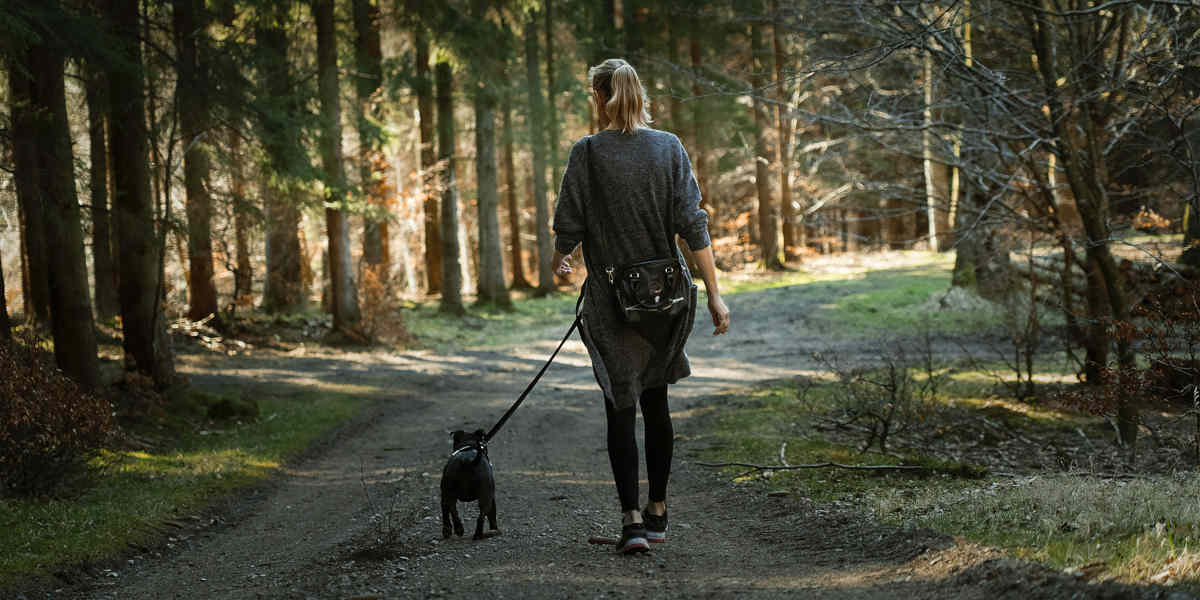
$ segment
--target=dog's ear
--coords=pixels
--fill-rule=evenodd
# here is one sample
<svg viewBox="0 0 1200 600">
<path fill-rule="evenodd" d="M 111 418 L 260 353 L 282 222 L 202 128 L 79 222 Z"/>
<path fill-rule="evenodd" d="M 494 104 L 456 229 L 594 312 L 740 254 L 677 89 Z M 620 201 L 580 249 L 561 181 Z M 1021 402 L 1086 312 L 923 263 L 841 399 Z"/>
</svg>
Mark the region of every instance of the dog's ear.
<svg viewBox="0 0 1200 600">
<path fill-rule="evenodd" d="M 466 434 L 463 430 L 456 430 L 452 432 L 452 443 L 455 447 L 459 446 Z"/>
</svg>

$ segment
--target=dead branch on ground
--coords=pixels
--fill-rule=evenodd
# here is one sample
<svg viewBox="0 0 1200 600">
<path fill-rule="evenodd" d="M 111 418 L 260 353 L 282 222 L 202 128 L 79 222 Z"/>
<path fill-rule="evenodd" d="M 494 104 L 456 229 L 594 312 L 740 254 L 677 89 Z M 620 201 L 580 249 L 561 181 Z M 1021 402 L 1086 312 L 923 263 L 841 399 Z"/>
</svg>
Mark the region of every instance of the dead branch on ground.
<svg viewBox="0 0 1200 600">
<path fill-rule="evenodd" d="M 696 462 L 697 465 L 711 468 L 734 467 L 742 467 L 751 469 L 740 476 L 760 471 L 781 471 L 826 468 L 836 468 L 852 470 L 891 471 L 905 471 L 930 470 L 930 467 L 915 465 L 850 465 L 831 462 L 797 465 L 763 465 L 740 462 L 724 462 L 716 463 Z"/>
</svg>

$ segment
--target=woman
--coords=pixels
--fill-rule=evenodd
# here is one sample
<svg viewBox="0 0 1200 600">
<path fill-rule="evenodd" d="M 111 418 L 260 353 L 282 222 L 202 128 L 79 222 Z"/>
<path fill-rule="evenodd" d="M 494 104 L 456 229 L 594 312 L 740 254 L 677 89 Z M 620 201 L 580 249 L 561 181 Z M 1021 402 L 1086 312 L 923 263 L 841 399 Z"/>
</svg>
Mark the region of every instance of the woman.
<svg viewBox="0 0 1200 600">
<path fill-rule="evenodd" d="M 692 327 L 696 301 L 690 273 L 683 269 L 692 298 L 685 314 L 651 323 L 628 324 L 618 315 L 614 291 L 602 266 L 676 256 L 686 265 L 674 241 L 677 233 L 687 243 L 704 280 L 715 336 L 727 332 L 731 316 L 718 290 L 705 210 L 699 209 L 700 193 L 686 152 L 675 135 L 649 128 L 648 101 L 635 69 L 622 59 L 610 59 L 588 70 L 601 131 L 574 144 L 562 182 L 554 220 L 556 274 L 565 275 L 572 271 L 568 255 L 582 242 L 588 275 L 584 285 L 581 334 L 592 361 L 594 372 L 605 398 L 609 457 L 623 514 L 622 533 L 616 548 L 621 554 L 648 551 L 650 541 L 664 542 L 667 529 L 666 491 L 673 448 L 673 432 L 667 400 L 667 385 L 691 374 L 684 346 Z M 644 511 L 639 510 L 638 453 L 634 430 L 636 404 L 642 405 L 650 499 Z"/>
</svg>

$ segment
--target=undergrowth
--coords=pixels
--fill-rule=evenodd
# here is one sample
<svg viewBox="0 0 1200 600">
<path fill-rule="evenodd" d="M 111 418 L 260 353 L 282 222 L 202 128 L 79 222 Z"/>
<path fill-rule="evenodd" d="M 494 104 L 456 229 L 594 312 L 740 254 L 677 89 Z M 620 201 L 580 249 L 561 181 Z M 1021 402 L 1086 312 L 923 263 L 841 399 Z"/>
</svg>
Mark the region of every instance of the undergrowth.
<svg viewBox="0 0 1200 600">
<path fill-rule="evenodd" d="M 1190 471 L 1155 474 L 1088 473 L 1073 461 L 1052 470 L 1035 464 L 1022 473 L 1002 472 L 981 463 L 948 460 L 934 449 L 899 445 L 890 452 L 862 451 L 863 432 L 839 430 L 830 423 L 844 409 L 836 378 L 818 375 L 730 392 L 715 399 L 699 412 L 701 434 L 689 440 L 701 461 L 742 462 L 764 465 L 837 463 L 851 465 L 925 465 L 925 472 L 873 472 L 830 468 L 765 472 L 736 467 L 722 469 L 726 475 L 745 484 L 798 494 L 820 503 L 849 504 L 884 521 L 909 527 L 924 527 L 1006 549 L 1020 557 L 1041 561 L 1059 569 L 1085 569 L 1091 577 L 1134 583 L 1168 583 L 1193 592 L 1200 590 L 1200 502 L 1194 492 L 1198 478 Z M 956 367 L 939 390 L 938 400 L 945 408 L 920 425 L 932 432 L 946 431 L 952 439 L 966 419 L 989 422 L 998 431 L 1014 431 L 1033 444 L 1056 445 L 1064 436 L 1088 435 L 1096 446 L 1116 448 L 1115 435 L 1102 419 L 1041 404 L 1019 402 L 995 397 L 994 374 Z M 998 444 L 997 440 L 976 439 L 974 430 L 957 444 Z M 1039 373 L 1040 380 L 1067 378 L 1063 373 Z"/>
<path fill-rule="evenodd" d="M 359 410 L 363 401 L 357 397 L 311 392 L 287 395 L 258 394 L 259 418 L 244 422 L 169 420 L 144 432 L 156 441 L 143 449 L 108 450 L 92 462 L 103 470 L 92 486 L 75 497 L 4 501 L 0 508 L 0 590 L 42 577 L 79 563 L 108 560 L 136 547 L 153 545 L 164 537 L 164 521 L 191 518 L 219 497 L 277 474 L 285 462 Z"/>
</svg>

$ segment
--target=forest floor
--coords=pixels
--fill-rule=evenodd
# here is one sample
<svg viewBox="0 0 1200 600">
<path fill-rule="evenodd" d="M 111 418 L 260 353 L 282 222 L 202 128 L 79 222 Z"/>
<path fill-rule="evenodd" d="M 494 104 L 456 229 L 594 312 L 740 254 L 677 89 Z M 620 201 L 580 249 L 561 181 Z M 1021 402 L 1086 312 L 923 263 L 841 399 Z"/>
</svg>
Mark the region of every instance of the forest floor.
<svg viewBox="0 0 1200 600">
<path fill-rule="evenodd" d="M 262 349 L 232 357 L 200 352 L 182 353 L 179 367 L 200 387 L 249 393 L 327 386 L 367 391 L 375 400 L 363 413 L 273 481 L 230 499 L 173 531 L 168 541 L 46 596 L 95 599 L 224 598 L 596 598 L 662 593 L 675 597 L 936 598 L 1187 598 L 1165 587 L 1098 583 L 932 530 L 883 523 L 855 507 L 730 481 L 728 475 L 697 465 L 705 449 L 706 410 L 720 411 L 731 390 L 821 370 L 812 353 L 834 350 L 848 359 L 867 361 L 878 355 L 879 337 L 816 318 L 821 310 L 864 291 L 861 285 L 799 285 L 757 289 L 752 281 L 727 297 L 734 316 L 729 335 L 714 337 L 702 308 L 688 348 L 694 375 L 670 389 L 677 440 L 669 500 L 671 523 L 669 541 L 640 556 L 616 557 L 609 546 L 588 545 L 589 535 L 615 536 L 620 523 L 605 447 L 603 409 L 584 347 L 572 339 L 532 395 L 489 448 L 496 474 L 500 536 L 472 542 L 475 506 L 461 508 L 468 536 L 440 539 L 439 476 L 447 455 L 449 430 L 487 428 L 518 394 L 558 341 L 569 322 L 543 321 L 516 343 L 431 350 L 370 350 L 301 346 L 302 352 Z M 938 357 L 962 353 L 962 340 L 940 335 L 933 347 Z M 863 267 L 831 260 L 806 267 L 832 272 Z M 888 259 L 890 269 L 905 269 L 903 255 Z"/>
</svg>

